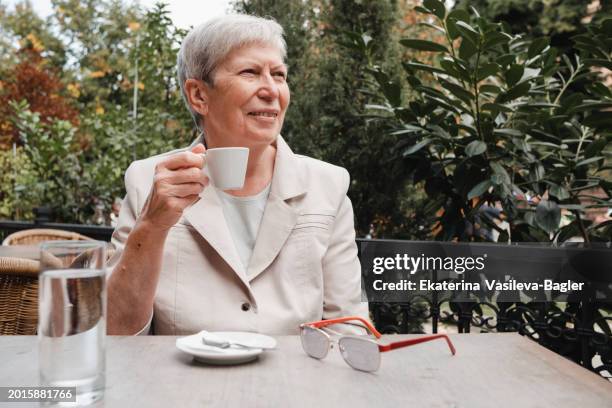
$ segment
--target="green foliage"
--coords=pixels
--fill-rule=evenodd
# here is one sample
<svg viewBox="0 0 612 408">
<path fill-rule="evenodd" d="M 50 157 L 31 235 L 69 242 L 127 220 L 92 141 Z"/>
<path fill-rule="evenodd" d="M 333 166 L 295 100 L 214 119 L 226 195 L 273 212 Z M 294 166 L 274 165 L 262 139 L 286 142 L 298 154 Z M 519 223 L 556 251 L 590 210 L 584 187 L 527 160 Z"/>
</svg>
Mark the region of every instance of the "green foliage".
<svg viewBox="0 0 612 408">
<path fill-rule="evenodd" d="M 35 13 L 30 2 L 16 3 L 13 11 L 9 12 L 6 6 L 0 4 L 0 44 L 0 61 L 5 68 L 7 64 L 15 63 L 15 45 L 18 44 L 23 47 L 29 44 L 34 49 L 41 52 L 50 61 L 52 66 L 57 67 L 63 66 L 66 62 L 66 51 L 61 41 L 48 24 Z"/>
<path fill-rule="evenodd" d="M 0 217 L 9 219 L 12 218 L 29 220 L 33 218 L 32 210 L 36 202 L 36 194 L 30 187 L 36 183 L 36 177 L 33 164 L 25 153 L 21 147 L 14 150 L 0 150 Z"/>
<path fill-rule="evenodd" d="M 445 240 L 469 240 L 480 239 L 469 226 L 483 223 L 507 236 L 494 222 L 479 213 L 482 205 L 501 206 L 503 218 L 509 222 L 512 241 L 532 241 L 563 240 L 579 234 L 586 240 L 610 240 L 606 226 L 593 226 L 584 216 L 583 192 L 599 187 L 608 197 L 594 197 L 588 208 L 610 206 L 612 185 L 606 178 L 608 167 L 605 163 L 611 141 L 609 108 L 612 104 L 609 90 L 599 86 L 597 76 L 585 64 L 607 66 L 611 56 L 608 30 L 612 20 L 590 27 L 589 46 L 576 44 L 584 54 L 572 60 L 564 56 L 559 64 L 556 51 L 544 38 L 532 40 L 505 32 L 501 25 L 480 17 L 471 17 L 458 11 L 441 13 L 442 1 L 430 0 L 418 10 L 433 19 L 448 40 L 444 48 L 409 39 L 400 42 L 407 48 L 435 52 L 438 56 L 433 64 L 413 60 L 403 63 L 409 84 L 418 95 L 406 104 L 398 105 L 396 99 L 388 96 L 402 93 L 397 89 L 390 90 L 384 69 L 373 63 L 370 70 L 387 102 L 381 107 L 394 115 L 383 119 L 404 139 L 397 148 L 410 163 L 414 182 L 424 181 L 426 193 L 433 204 L 429 209 L 439 213 L 437 238 Z M 589 84 L 583 92 L 566 92 L 579 79 Z M 562 212 L 569 218 L 569 225 L 561 226 Z M 540 197 L 538 204 L 527 199 L 530 195 Z M 369 49 L 356 47 L 367 55 Z"/>
<path fill-rule="evenodd" d="M 82 173 L 78 155 L 75 148 L 75 129 L 69 122 L 60 120 L 49 123 L 42 122 L 38 113 L 31 112 L 26 102 L 19 103 L 11 103 L 13 111 L 15 112 L 14 125 L 18 130 L 20 139 L 24 141 L 23 149 L 29 161 L 33 167 L 34 181 L 33 185 L 29 186 L 37 199 L 37 204 L 50 206 L 55 209 L 60 220 L 72 219 L 79 210 L 81 203 L 81 194 L 80 177 Z"/>
<path fill-rule="evenodd" d="M 62 79 L 81 112 L 78 122 L 73 125 L 54 118 L 44 121 L 27 106 L 15 100 L 13 106 L 19 113 L 0 118 L 0 123 L 9 121 L 18 129 L 25 144 L 21 157 L 33 166 L 32 173 L 27 173 L 27 167 L 22 171 L 25 190 L 30 194 L 27 201 L 15 194 L 15 188 L 7 184 L 2 191 L 3 208 L 8 208 L 2 215 L 10 218 L 31 217 L 31 208 L 41 205 L 53 207 L 56 221 L 91 223 L 95 205 L 104 205 L 104 214 L 109 215 L 113 201 L 124 195 L 123 174 L 131 161 L 188 145 L 195 136 L 191 118 L 182 101 L 175 75 L 176 56 L 180 42 L 186 33 L 172 26 L 166 6 L 160 4 L 143 13 L 133 6 L 127 6 L 118 1 L 89 2 L 53 0 L 54 13 L 47 21 L 37 20 L 40 26 L 32 37 L 33 26 L 25 19 L 33 11 L 28 7 L 0 15 L 1 28 L 16 40 L 35 41 L 29 47 L 39 47 L 41 53 L 49 58 L 56 55 L 47 48 L 50 41 L 41 33 L 54 32 L 65 42 L 60 48 L 70 62 L 60 67 Z M 27 211 L 14 211 L 23 203 Z"/>
<path fill-rule="evenodd" d="M 600 0 L 598 10 L 595 6 L 597 2 L 581 0 L 550 0 L 546 1 L 538 0 L 460 0 L 456 2 L 456 9 L 468 9 L 472 7 L 478 10 L 482 17 L 494 22 L 502 22 L 507 25 L 508 32 L 512 34 L 525 34 L 533 38 L 544 37 L 550 38 L 553 45 L 565 51 L 572 46 L 571 37 L 584 32 L 584 26 L 583 21 L 593 18 L 597 19 L 612 11 L 612 3 L 608 0 Z"/>
</svg>

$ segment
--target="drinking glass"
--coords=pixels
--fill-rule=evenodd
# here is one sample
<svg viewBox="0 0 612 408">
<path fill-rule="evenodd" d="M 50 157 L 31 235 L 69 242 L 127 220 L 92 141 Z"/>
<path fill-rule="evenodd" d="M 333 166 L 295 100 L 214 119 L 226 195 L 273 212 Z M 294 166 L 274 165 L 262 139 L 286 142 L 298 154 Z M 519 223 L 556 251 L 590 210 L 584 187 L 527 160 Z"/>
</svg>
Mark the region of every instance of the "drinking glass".
<svg viewBox="0 0 612 408">
<path fill-rule="evenodd" d="M 41 244 L 41 273 L 39 277 L 39 322 L 38 326 L 39 366 L 41 385 L 49 387 L 76 387 L 76 405 L 88 405 L 102 398 L 105 384 L 106 291 L 106 243 L 98 241 L 50 241 Z"/>
</svg>

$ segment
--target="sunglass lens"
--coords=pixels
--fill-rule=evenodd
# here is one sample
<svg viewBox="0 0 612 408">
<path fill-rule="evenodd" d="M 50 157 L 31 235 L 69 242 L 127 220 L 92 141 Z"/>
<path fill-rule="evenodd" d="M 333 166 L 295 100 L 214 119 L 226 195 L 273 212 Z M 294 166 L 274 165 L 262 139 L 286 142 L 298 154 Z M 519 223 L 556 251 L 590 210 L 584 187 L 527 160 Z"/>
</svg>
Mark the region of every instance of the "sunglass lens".
<svg viewBox="0 0 612 408">
<path fill-rule="evenodd" d="M 310 356 L 314 358 L 320 359 L 324 358 L 327 354 L 329 349 L 329 339 L 324 333 L 317 329 L 307 326 L 301 327 L 301 340 L 304 351 Z"/>
<path fill-rule="evenodd" d="M 359 370 L 369 372 L 378 370 L 380 363 L 380 352 L 376 343 L 368 339 L 363 339 L 355 337 L 344 337 L 339 340 L 339 347 L 344 360 L 353 368 Z"/>
</svg>

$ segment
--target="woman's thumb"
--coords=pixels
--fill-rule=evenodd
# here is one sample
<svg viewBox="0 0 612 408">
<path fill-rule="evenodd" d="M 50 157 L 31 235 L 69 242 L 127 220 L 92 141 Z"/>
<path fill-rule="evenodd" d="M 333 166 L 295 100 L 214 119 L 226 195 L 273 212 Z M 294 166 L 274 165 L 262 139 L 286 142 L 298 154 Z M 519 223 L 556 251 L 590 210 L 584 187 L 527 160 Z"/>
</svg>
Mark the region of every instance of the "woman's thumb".
<svg viewBox="0 0 612 408">
<path fill-rule="evenodd" d="M 199 143 L 191 149 L 191 152 L 198 154 L 204 153 L 206 150 L 203 144 L 201 143 Z"/>
</svg>

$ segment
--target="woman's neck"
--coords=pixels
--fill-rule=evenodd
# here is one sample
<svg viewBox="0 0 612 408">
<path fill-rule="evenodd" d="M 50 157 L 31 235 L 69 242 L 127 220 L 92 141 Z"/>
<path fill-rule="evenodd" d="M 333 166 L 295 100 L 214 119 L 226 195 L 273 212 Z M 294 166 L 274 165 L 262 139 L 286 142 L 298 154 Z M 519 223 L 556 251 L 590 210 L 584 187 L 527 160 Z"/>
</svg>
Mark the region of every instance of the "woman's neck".
<svg viewBox="0 0 612 408">
<path fill-rule="evenodd" d="M 232 195 L 240 197 L 251 196 L 260 192 L 270 183 L 272 178 L 276 154 L 276 146 L 272 145 L 267 145 L 259 147 L 250 147 L 244 186 L 239 190 L 226 190 L 225 192 Z"/>
</svg>

